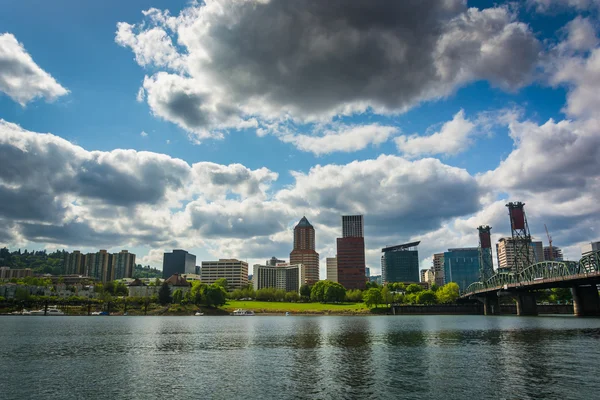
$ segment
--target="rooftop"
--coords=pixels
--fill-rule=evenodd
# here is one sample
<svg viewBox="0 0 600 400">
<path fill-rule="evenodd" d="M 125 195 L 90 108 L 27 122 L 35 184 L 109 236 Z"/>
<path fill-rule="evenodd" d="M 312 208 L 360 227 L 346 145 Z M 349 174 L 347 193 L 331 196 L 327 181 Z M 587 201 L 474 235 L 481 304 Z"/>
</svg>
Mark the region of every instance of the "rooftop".
<svg viewBox="0 0 600 400">
<path fill-rule="evenodd" d="M 390 246 L 382 249 L 382 252 L 398 251 L 405 250 L 411 250 L 412 248 L 416 248 L 420 243 L 420 241 L 415 241 L 417 242 L 413 242 L 394 246 Z"/>
<path fill-rule="evenodd" d="M 302 218 L 296 226 L 297 227 L 313 227 L 304 215 Z"/>
</svg>

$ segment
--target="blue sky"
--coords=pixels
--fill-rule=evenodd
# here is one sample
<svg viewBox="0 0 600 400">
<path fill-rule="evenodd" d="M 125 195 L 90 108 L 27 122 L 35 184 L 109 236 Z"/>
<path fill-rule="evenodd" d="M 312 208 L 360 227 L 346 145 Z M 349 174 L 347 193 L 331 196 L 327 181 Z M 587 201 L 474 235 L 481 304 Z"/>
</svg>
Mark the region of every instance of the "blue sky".
<svg viewBox="0 0 600 400">
<path fill-rule="evenodd" d="M 592 174 L 579 181 L 590 170 L 578 164 L 557 170 L 537 167 L 554 161 L 552 148 L 546 153 L 535 151 L 537 131 L 550 119 L 572 123 L 567 127 L 546 126 L 548 144 L 560 139 L 585 147 L 596 145 L 595 116 L 578 106 L 583 102 L 592 110 L 597 99 L 578 92 L 577 88 L 598 85 L 595 69 L 576 71 L 597 52 L 597 2 L 533 0 L 519 6 L 482 1 L 456 2 L 446 10 L 428 10 L 388 4 L 356 2 L 366 9 L 363 29 L 350 8 L 334 10 L 335 4 L 304 7 L 312 17 L 303 20 L 294 8 L 277 1 L 248 7 L 244 2 L 212 1 L 208 5 L 175 1 L 80 2 L 4 1 L 0 15 L 0 33 L 11 34 L 38 67 L 69 93 L 47 96 L 23 85 L 0 93 L 0 118 L 32 134 L 30 141 L 40 140 L 36 133 L 50 133 L 90 152 L 129 149 L 162 154 L 189 164 L 211 162 L 223 168 L 238 163 L 244 172 L 225 179 L 239 189 L 219 186 L 215 181 L 182 180 L 173 190 L 160 188 L 155 200 L 116 201 L 110 193 L 92 194 L 50 185 L 45 189 L 62 214 L 51 221 L 57 232 L 41 235 L 32 232 L 37 219 L 8 206 L 0 216 L 14 231 L 0 241 L 9 246 L 132 249 L 146 262 L 158 266 L 162 249 L 186 247 L 203 259 L 230 256 L 257 261 L 272 256 L 286 259 L 291 248 L 290 229 L 305 213 L 317 228 L 317 243 L 322 259 L 333 255 L 338 222 L 331 216 L 357 212 L 366 214 L 368 265 L 376 272 L 380 245 L 421 238 L 422 269 L 428 266 L 432 252 L 477 243 L 473 231 L 478 223 L 496 224 L 498 237 L 508 234 L 502 202 L 516 198 L 536 207 L 528 211 L 533 233 L 541 238 L 543 223 L 555 228 L 554 236 L 570 255 L 576 258 L 580 243 L 597 239 L 591 229 L 597 221 L 597 209 L 591 204 L 598 188 L 598 177 Z M 372 193 L 355 191 L 335 196 L 319 185 L 327 180 L 368 184 L 380 180 Z M 466 124 L 427 142 L 413 141 L 439 133 L 462 110 Z M 25 188 L 15 188 L 9 178 L 0 176 L 0 182 L 7 190 L 5 203 L 25 195 Z M 155 193 L 143 185 L 172 183 L 174 175 L 152 183 L 152 174 L 139 170 L 144 177 L 137 193 Z M 98 171 L 97 183 L 118 192 L 118 177 Z M 73 221 L 81 224 L 89 234 L 89 245 L 70 239 L 82 233 L 69 230 Z M 15 146 L 14 127 L 0 129 L 6 147 Z M 166 47 L 143 35 L 153 29 L 171 44 Z M 270 207 L 248 222 L 253 202 Z M 140 218 L 164 213 L 166 219 L 138 226 Z M 424 187 L 434 191 L 443 204 L 416 194 Z M 346 134 L 355 127 L 365 143 L 345 148 L 355 137 Z M 303 22 L 290 28 L 272 21 L 284 17 Z M 400 13 L 391 27 L 377 12 Z M 410 172 L 425 175 L 426 184 L 410 181 Z M 18 91 L 35 93 L 24 102 L 15 101 Z M 23 170 L 22 179 L 49 181 Z M 429 17 L 433 20 L 414 27 L 409 20 Z M 7 159 L 4 165 L 22 165 L 33 161 Z M 410 147 L 400 148 L 395 139 L 404 135 Z M 382 166 L 381 154 L 393 157 L 391 166 Z M 564 187 L 546 183 L 560 174 Z M 263 180 L 261 168 L 278 175 Z M 127 217 L 138 220 L 130 226 L 119 226 Z M 124 161 L 117 159 L 113 168 L 122 172 Z M 564 191 L 578 192 L 576 198 L 565 198 Z M 143 100 L 135 99 L 141 86 L 145 88 Z M 337 134 L 331 141 L 309 141 Z M 17 60 L 6 49 L 4 56 L 10 62 Z M 563 128 L 576 135 L 565 140 Z M 565 214 L 564 210 L 575 205 L 578 211 Z M 422 211 L 422 207 L 440 208 L 436 212 Z M 298 172 L 307 178 L 304 185 L 297 178 Z M 249 22 L 266 18 L 263 26 Z M 142 169 L 140 160 L 127 160 Z M 75 151 L 60 144 L 66 153 Z"/>
</svg>

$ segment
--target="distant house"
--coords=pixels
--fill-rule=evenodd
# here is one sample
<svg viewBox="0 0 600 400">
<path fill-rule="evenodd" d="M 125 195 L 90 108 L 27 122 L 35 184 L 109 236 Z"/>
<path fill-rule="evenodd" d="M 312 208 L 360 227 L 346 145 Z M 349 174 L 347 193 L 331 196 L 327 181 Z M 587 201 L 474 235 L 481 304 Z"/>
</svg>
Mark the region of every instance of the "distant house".
<svg viewBox="0 0 600 400">
<path fill-rule="evenodd" d="M 158 293 L 160 286 L 151 286 L 147 285 L 141 280 L 137 278 L 127 284 L 128 290 L 128 295 L 131 297 L 150 297 Z"/>
<path fill-rule="evenodd" d="M 168 284 L 171 290 L 171 294 L 173 294 L 175 290 L 181 290 L 183 294 L 187 293 L 191 288 L 191 283 L 187 281 L 184 277 L 179 274 L 174 274 L 164 281 L 164 282 Z"/>
</svg>

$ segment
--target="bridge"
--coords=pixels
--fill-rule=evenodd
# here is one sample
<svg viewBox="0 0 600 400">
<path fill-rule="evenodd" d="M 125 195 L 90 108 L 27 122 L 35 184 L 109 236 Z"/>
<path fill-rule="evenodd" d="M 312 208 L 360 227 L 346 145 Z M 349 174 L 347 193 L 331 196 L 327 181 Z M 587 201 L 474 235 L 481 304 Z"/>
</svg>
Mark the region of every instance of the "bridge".
<svg viewBox="0 0 600 400">
<path fill-rule="evenodd" d="M 517 273 L 510 273 L 502 272 L 496 273 L 483 282 L 475 282 L 468 286 L 461 295 L 461 298 L 474 298 L 483 302 L 485 315 L 498 315 L 500 310 L 499 296 L 510 296 L 517 299 L 517 315 L 537 315 L 537 305 L 534 291 L 551 288 L 571 288 L 573 295 L 574 315 L 581 316 L 600 315 L 600 300 L 596 284 L 600 284 L 600 252 L 594 252 L 583 257 L 578 261 L 548 261 L 540 262 L 530 265 Z"/>
</svg>

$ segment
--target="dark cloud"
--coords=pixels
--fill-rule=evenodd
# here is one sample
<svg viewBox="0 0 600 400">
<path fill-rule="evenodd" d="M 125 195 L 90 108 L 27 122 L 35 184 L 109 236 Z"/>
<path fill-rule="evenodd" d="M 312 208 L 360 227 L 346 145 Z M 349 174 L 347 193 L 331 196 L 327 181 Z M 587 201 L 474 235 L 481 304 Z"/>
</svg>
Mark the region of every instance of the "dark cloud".
<svg viewBox="0 0 600 400">
<path fill-rule="evenodd" d="M 179 56 L 186 65 L 187 75 L 160 72 L 144 81 L 150 105 L 154 113 L 187 129 L 209 137 L 211 129 L 235 126 L 250 115 L 271 119 L 290 116 L 301 121 L 361 111 L 370 106 L 377 110 L 399 112 L 420 102 L 445 96 L 461 85 L 483 79 L 503 88 L 514 89 L 528 82 L 533 68 L 537 62 L 540 46 L 527 25 L 515 21 L 508 8 L 467 9 L 462 0 L 421 0 L 399 1 L 377 0 L 321 0 L 250 2 L 219 0 L 186 9 L 178 20 L 171 19 L 166 23 L 166 15 L 157 10 L 147 14 L 152 21 L 138 26 L 119 24 L 117 43 L 130 47 L 138 55 L 145 53 L 152 43 L 144 44 L 147 30 L 163 29 L 167 32 L 174 28 L 177 41 L 187 52 Z M 169 70 L 173 48 L 164 48 L 170 57 L 155 57 L 155 66 Z"/>
</svg>

